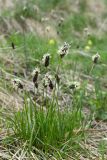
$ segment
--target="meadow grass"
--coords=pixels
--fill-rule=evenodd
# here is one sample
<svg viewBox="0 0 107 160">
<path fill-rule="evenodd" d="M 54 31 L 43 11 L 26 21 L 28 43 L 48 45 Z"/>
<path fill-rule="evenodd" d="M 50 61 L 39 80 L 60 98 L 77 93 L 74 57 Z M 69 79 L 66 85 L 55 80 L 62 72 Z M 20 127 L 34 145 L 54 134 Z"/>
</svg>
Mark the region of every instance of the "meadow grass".
<svg viewBox="0 0 107 160">
<path fill-rule="evenodd" d="M 82 132 L 81 135 L 75 135 L 75 133 L 73 133 L 76 128 L 77 130 L 79 126 L 81 128 L 83 127 L 82 123 L 83 119 L 81 111 L 79 108 L 77 110 L 76 108 L 71 111 L 64 110 L 64 112 L 59 112 L 58 107 L 55 103 L 55 99 L 52 101 L 47 103 L 46 109 L 44 112 L 44 108 L 41 106 L 39 109 L 31 100 L 30 102 L 26 102 L 22 111 L 16 112 L 10 121 L 10 123 L 14 132 L 15 136 L 17 136 L 17 138 L 22 139 L 27 142 L 27 144 L 30 151 L 34 147 L 41 151 L 39 152 L 44 152 L 46 157 L 51 156 L 55 157 L 60 158 L 66 157 L 66 155 L 72 154 L 76 151 L 70 152 L 72 151 L 71 147 L 73 143 L 75 147 L 78 146 L 79 148 L 79 144 L 75 144 L 77 140 L 75 139 L 82 139 Z"/>
<path fill-rule="evenodd" d="M 86 146 L 81 144 L 87 142 L 87 132 L 92 126 L 92 122 L 95 120 L 107 120 L 107 106 L 106 108 L 107 97 L 106 84 L 107 56 L 106 52 L 107 48 L 107 39 L 105 35 L 97 37 L 96 35 L 91 34 L 85 37 L 84 35 L 84 28 L 90 25 L 94 30 L 97 26 L 96 21 L 94 21 L 85 14 L 87 9 L 85 1 L 82 0 L 79 6 L 79 12 L 77 13 L 69 14 L 64 20 L 60 26 L 56 25 L 55 29 L 58 33 L 58 39 L 54 37 L 42 37 L 34 33 L 25 32 L 21 33 L 15 31 L 8 36 L 5 43 L 0 42 L 1 54 L 4 53 L 0 62 L 1 71 L 4 70 L 9 73 L 11 78 L 19 78 L 22 82 L 27 83 L 23 80 L 30 82 L 31 88 L 33 88 L 31 93 L 25 89 L 21 94 L 18 90 L 14 91 L 8 77 L 4 78 L 4 72 L 1 72 L 0 87 L 8 91 L 8 94 L 16 96 L 17 94 L 22 98 L 23 102 L 20 109 L 14 111 L 10 109 L 3 108 L 4 104 L 2 104 L 0 112 L 0 130 L 7 133 L 1 140 L 0 144 L 11 154 L 13 158 L 22 156 L 23 158 L 27 157 L 40 160 L 41 159 L 47 160 L 50 159 L 72 159 L 79 160 L 82 155 L 90 159 L 91 159 L 91 155 Z M 4 11 L 2 15 L 5 17 L 13 17 L 19 21 L 22 15 L 25 18 L 31 18 L 40 22 L 42 15 L 51 11 L 51 9 L 59 9 L 68 7 L 68 1 L 66 1 L 65 7 L 63 1 L 53 0 L 47 4 L 47 0 L 43 1 L 39 0 L 36 2 L 33 0 L 28 3 L 21 5 L 16 3 L 17 8 L 12 15 L 8 15 L 8 11 Z M 55 87 L 51 92 L 46 89 L 35 92 L 35 88 L 32 83 L 31 72 L 35 67 L 39 67 L 41 71 L 40 75 L 39 84 L 43 86 L 42 81 L 47 72 L 51 73 L 54 78 L 57 71 L 61 79 L 60 85 L 56 86 L 56 82 L 54 83 Z M 58 50 L 63 40 L 70 44 L 69 55 L 68 53 L 62 60 L 58 54 Z M 105 156 L 106 145 L 105 141 L 101 141 L 98 146 L 100 156 L 103 160 Z M 42 63 L 42 58 L 45 53 L 50 53 L 50 58 L 51 56 L 49 67 L 44 67 Z M 100 54 L 101 58 L 99 63 L 93 65 L 92 56 L 98 52 Z M 34 10 L 32 8 L 36 3 L 41 11 L 41 14 L 34 14 Z M 76 86 L 74 84 L 75 81 L 80 83 L 80 88 L 77 90 L 71 88 Z M 13 59 L 13 63 L 7 64 L 9 59 Z M 24 75 L 22 70 L 26 70 L 26 76 Z M 12 42 L 15 46 L 15 49 L 12 48 Z M 89 110 L 85 113 L 85 109 Z M 98 33 L 100 30 L 98 27 Z"/>
<path fill-rule="evenodd" d="M 55 157 L 58 159 L 62 159 L 65 157 L 74 157 L 78 160 L 78 154 L 76 154 L 76 150 L 81 154 L 85 153 L 89 158 L 89 154 L 86 148 L 82 149 L 80 144 L 82 140 L 85 140 L 84 130 L 90 127 L 94 113 L 96 118 L 101 118 L 105 120 L 106 118 L 106 104 L 107 96 L 105 92 L 103 95 L 103 91 L 100 87 L 100 82 L 97 77 L 94 81 L 93 90 L 95 86 L 95 91 L 91 91 L 91 92 L 87 97 L 86 94 L 87 90 L 86 87 L 89 82 L 85 79 L 79 91 L 74 92 L 70 92 L 73 97 L 71 99 L 71 106 L 66 106 L 62 112 L 57 98 L 53 93 L 51 100 L 46 97 L 46 103 L 44 101 L 44 97 L 42 97 L 42 105 L 38 106 L 36 105 L 36 101 L 32 101 L 32 96 L 25 93 L 23 93 L 24 97 L 24 105 L 22 109 L 17 112 L 13 112 L 13 115 L 6 118 L 7 123 L 9 128 L 11 128 L 13 134 L 9 137 L 4 140 L 4 144 L 8 146 L 10 142 L 14 144 L 14 138 L 19 141 L 26 142 L 25 150 L 34 151 L 38 157 L 44 158 L 48 159 L 50 156 Z M 40 39 L 32 35 L 30 38 L 28 34 L 28 39 L 26 35 L 26 45 L 27 47 L 29 43 L 29 53 L 26 46 L 26 49 L 28 56 L 28 64 L 31 70 L 35 64 L 30 63 L 33 61 L 29 57 L 33 57 L 33 59 L 41 58 L 44 52 L 49 50 L 51 48 L 51 54 L 53 50 L 52 56 L 57 49 L 57 45 L 54 46 L 54 50 L 50 47 L 47 41 L 42 40 L 40 44 Z M 84 60 L 81 56 L 77 59 L 75 54 L 67 55 L 64 60 L 61 64 L 62 65 L 64 64 L 63 68 L 60 66 L 62 69 L 66 68 L 64 72 L 66 72 L 67 68 L 70 69 L 71 68 L 67 67 L 65 62 L 69 59 L 69 56 L 72 57 L 72 60 L 77 60 L 77 62 L 77 64 L 79 60 L 85 64 Z M 19 48 L 23 41 L 23 36 L 14 36 L 12 34 L 11 39 Z M 83 111 L 85 105 L 89 105 L 91 110 L 91 114 L 86 117 Z M 92 65 L 91 59 L 88 59 L 91 66 L 86 63 L 89 68 L 87 75 L 91 69 Z M 93 75 L 94 69 L 97 70 L 97 64 L 91 73 L 94 79 L 95 75 Z M 41 55 L 35 54 L 32 52 L 38 49 L 38 53 L 41 53 Z M 59 65 L 54 63 L 55 59 L 57 55 L 53 57 L 53 65 Z M 66 87 L 67 93 L 69 94 L 69 91 L 68 87 Z M 35 42 L 37 46 L 31 45 Z M 22 53 L 26 56 L 22 48 Z M 52 71 L 56 67 L 52 66 Z M 95 95 L 96 99 L 92 97 Z M 78 71 L 75 70 L 74 74 Z M 62 89 L 64 84 L 61 85 Z M 8 149 L 11 149 L 10 145 Z M 39 45 L 41 46 L 42 43 L 42 49 Z M 71 48 L 70 52 L 73 50 Z M 98 74 L 100 72 L 98 69 Z M 43 104 L 45 103 L 45 107 Z M 21 57 L 20 53 L 19 54 Z"/>
</svg>

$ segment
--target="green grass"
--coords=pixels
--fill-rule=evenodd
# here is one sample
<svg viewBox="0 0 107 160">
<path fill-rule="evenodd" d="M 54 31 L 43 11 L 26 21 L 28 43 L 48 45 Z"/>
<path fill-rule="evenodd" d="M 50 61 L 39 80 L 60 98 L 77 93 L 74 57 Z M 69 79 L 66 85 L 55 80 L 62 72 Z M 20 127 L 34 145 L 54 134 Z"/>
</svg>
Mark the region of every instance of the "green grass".
<svg viewBox="0 0 107 160">
<path fill-rule="evenodd" d="M 90 154 L 86 148 L 80 144 L 87 141 L 87 133 L 83 130 L 90 129 L 92 120 L 107 120 L 107 93 L 106 89 L 107 53 L 106 55 L 107 47 L 107 39 L 105 35 L 96 36 L 96 34 L 90 35 L 88 38 L 83 35 L 84 28 L 88 26 L 95 30 L 99 33 L 100 29 L 97 25 L 97 20 L 93 21 L 93 17 L 87 16 L 87 5 L 85 0 L 82 0 L 79 5 L 78 12 L 73 12 L 69 13 L 70 11 L 69 1 L 53 0 L 49 1 L 45 0 L 31 0 L 25 4 L 16 3 L 16 9 L 14 9 L 10 15 L 7 9 L 2 12 L 2 16 L 8 18 L 14 18 L 22 25 L 21 16 L 35 20 L 40 22 L 41 18 L 47 16 L 53 8 L 61 12 L 57 14 L 65 18 L 62 23 L 61 26 L 57 26 L 57 20 L 52 20 L 51 24 L 51 17 L 49 23 L 55 30 L 59 32 L 58 39 L 53 37 L 49 38 L 49 36 L 45 37 L 38 35 L 35 33 L 29 33 L 25 31 L 23 32 L 25 33 L 17 32 L 13 29 L 13 33 L 10 32 L 5 42 L 0 41 L 0 53 L 1 57 L 0 64 L 1 69 L 0 92 L 4 89 L 7 94 L 20 96 L 23 102 L 21 110 L 9 111 L 7 109 L 3 109 L 4 104 L 2 104 L 0 111 L 0 126 L 2 126 L 1 131 L 7 127 L 7 136 L 0 140 L 1 145 L 13 154 L 20 154 L 20 152 L 16 151 L 16 148 L 21 149 L 28 154 L 35 154 L 38 159 L 44 159 L 48 160 L 50 156 L 61 160 L 69 158 L 79 160 L 81 154 L 90 159 Z M 13 89 L 9 79 L 1 72 L 4 70 L 14 76 L 14 71 L 17 70 L 16 77 L 24 80 L 26 76 L 22 73 L 25 69 L 28 82 L 32 82 L 31 73 L 35 67 L 39 67 L 41 71 L 40 74 L 39 84 L 41 88 L 43 77 L 48 71 L 53 77 L 54 82 L 55 80 L 55 74 L 59 67 L 58 75 L 62 78 L 57 90 L 56 88 L 48 94 L 52 98 L 44 97 L 44 90 L 40 91 L 36 94 L 33 95 L 26 91 L 20 94 Z M 58 50 L 65 40 L 66 41 L 72 44 L 68 55 L 61 60 L 58 54 Z M 46 69 L 42 63 L 42 58 L 45 53 L 50 53 L 51 55 L 50 66 Z M 100 54 L 101 58 L 100 62 L 93 67 L 92 56 L 98 52 Z M 99 145 L 99 153 L 102 159 L 104 159 L 106 144 L 102 142 Z M 80 81 L 80 90 L 74 90 L 70 89 L 70 85 L 72 85 L 72 81 Z M 36 15 L 33 9 L 35 4 L 39 6 L 39 11 Z M 84 109 L 88 109 L 91 113 L 84 113 Z M 67 6 L 69 8 L 62 14 L 62 8 L 66 9 Z M 15 45 L 14 51 L 11 46 L 12 41 Z M 40 102 L 39 107 L 36 103 L 40 97 Z M 3 18 L 0 18 L 2 25 L 4 26 Z M 90 39 L 92 41 L 92 45 L 87 44 Z M 85 50 L 86 46 L 90 46 L 90 50 Z M 49 43 L 51 39 L 55 42 L 53 44 Z M 13 60 L 13 64 L 8 62 L 8 60 Z M 102 17 L 102 18 L 106 18 L 106 13 Z M 37 99 L 34 102 L 31 98 Z M 84 55 L 80 55 L 81 51 Z M 32 88 L 32 83 L 30 87 Z"/>
<path fill-rule="evenodd" d="M 64 1 L 65 0 L 49 0 L 51 1 L 46 0 L 42 1 L 43 0 L 37 0 L 37 3 L 41 10 L 46 11 L 44 12 L 51 11 L 51 9 L 55 9 L 54 8 L 59 6 L 62 5 L 63 5 Z"/>
<path fill-rule="evenodd" d="M 75 148 L 81 149 L 81 148 L 78 144 L 80 140 L 84 137 L 82 132 L 78 135 L 75 134 L 74 130 L 79 129 L 79 128 L 84 129 L 83 120 L 84 119 L 83 114 L 81 109 L 82 105 L 82 95 L 81 93 L 81 98 L 76 98 L 78 102 L 78 105 L 69 107 L 70 108 L 65 108 L 63 112 L 60 111 L 59 108 L 58 104 L 56 104 L 57 100 L 57 98 L 53 97 L 52 101 L 47 101 L 45 110 L 44 106 L 37 107 L 35 103 L 29 97 L 29 102 L 27 101 L 28 97 L 26 95 L 25 98 L 25 105 L 24 105 L 22 110 L 12 114 L 15 114 L 11 117 L 9 117 L 9 121 L 10 127 L 13 131 L 15 137 L 21 140 L 27 141 L 27 145 L 30 151 L 34 147 L 41 151 L 39 152 L 44 152 L 47 158 L 49 153 L 50 154 L 57 158 L 63 158 L 67 156 L 72 156 L 75 152 Z M 73 144 L 73 150 L 71 147 Z"/>
<path fill-rule="evenodd" d="M 87 124 L 87 120 L 91 121 L 90 117 L 96 112 L 96 118 L 106 119 L 106 107 L 107 94 L 103 95 L 103 91 L 100 87 L 100 83 L 96 81 L 93 87 L 95 87 L 95 93 L 92 92 L 90 96 L 86 96 L 85 94 L 88 90 L 87 91 L 86 87 L 89 82 L 84 80 L 80 90 L 76 92 L 70 93 L 73 97 L 73 105 L 65 107 L 64 111 L 59 110 L 59 106 L 57 102 L 58 98 L 53 95 L 51 101 L 46 98 L 46 107 L 40 105 L 39 107 L 36 106 L 36 102 L 33 102 L 31 97 L 25 94 L 24 103 L 23 109 L 17 112 L 13 113 L 13 116 L 6 121 L 9 123 L 9 127 L 13 130 L 14 135 L 13 136 L 14 138 L 27 143 L 27 148 L 31 151 L 35 147 L 38 151 L 37 155 L 41 156 L 42 155 L 48 157 L 48 154 L 51 154 L 58 159 L 59 158 L 63 158 L 67 156 L 73 156 L 77 159 L 77 155 L 74 156 L 75 152 L 76 149 L 82 154 L 84 151 L 87 155 L 86 151 L 82 150 L 78 143 L 80 143 L 83 138 L 84 140 L 84 131 L 79 134 L 75 134 L 75 130 L 81 129 L 83 131 L 87 125 L 84 126 L 84 122 Z M 29 57 L 37 58 L 41 58 L 46 49 L 47 52 L 49 48 L 47 48 L 47 41 L 38 38 L 34 36 L 29 36 L 25 38 L 26 42 L 25 43 L 28 48 L 30 52 Z M 20 36 L 16 36 L 12 35 L 10 39 L 19 47 L 23 44 L 23 36 L 19 35 Z M 66 56 L 61 65 L 66 68 L 66 60 L 68 60 L 70 56 L 73 60 L 77 60 L 77 62 L 84 62 L 83 65 L 85 65 L 85 60 L 82 58 L 74 59 L 76 58 L 74 54 Z M 83 109 L 86 103 L 90 106 L 91 112 L 92 115 L 86 118 L 83 112 Z M 94 79 L 98 67 L 97 65 L 93 70 L 92 75 L 95 70 L 95 74 L 93 75 Z M 40 55 L 32 53 L 38 48 Z M 90 58 L 88 63 L 92 65 L 92 62 Z M 56 50 L 56 46 L 53 47 L 55 49 L 51 48 L 52 51 Z M 44 97 L 42 97 L 42 102 L 44 105 Z M 87 72 L 88 74 L 91 69 L 91 66 L 90 68 Z M 35 42 L 38 46 L 33 46 Z M 27 99 L 30 98 L 28 103 Z M 96 96 L 96 98 L 91 97 L 94 96 Z M 61 87 L 63 88 L 63 83 Z M 8 142 L 5 140 L 6 144 Z M 70 147 L 73 145 L 73 148 Z M 40 47 L 42 44 L 42 48 Z M 29 63 L 30 65 L 30 60 Z M 99 74 L 99 69 L 98 72 Z M 72 98 L 71 101 L 72 103 Z"/>
</svg>

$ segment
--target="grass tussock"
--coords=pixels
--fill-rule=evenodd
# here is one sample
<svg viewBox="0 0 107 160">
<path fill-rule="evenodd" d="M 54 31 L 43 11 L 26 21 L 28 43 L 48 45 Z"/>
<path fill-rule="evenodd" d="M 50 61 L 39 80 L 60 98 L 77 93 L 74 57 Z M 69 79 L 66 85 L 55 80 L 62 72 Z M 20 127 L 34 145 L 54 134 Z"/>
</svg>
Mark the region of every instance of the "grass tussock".
<svg viewBox="0 0 107 160">
<path fill-rule="evenodd" d="M 90 3 L 93 3 L 83 0 L 74 2 L 68 0 L 64 1 L 52 0 L 48 2 L 47 0 L 42 1 L 40 0 L 30 0 L 29 2 L 25 1 L 21 3 L 15 1 L 11 15 L 9 9 L 2 12 L 2 25 L 5 27 L 1 27 L 4 34 L 0 42 L 0 126 L 0 151 L 0 158 L 5 159 L 24 159 L 51 160 L 55 159 L 60 160 L 67 159 L 65 160 L 96 159 L 107 160 L 106 145 L 106 137 L 107 129 L 106 125 L 107 117 L 107 97 L 106 84 L 107 56 L 106 52 L 107 48 L 107 39 L 105 35 L 106 31 L 105 22 L 106 11 L 100 13 L 101 17 L 96 16 Z M 16 22 L 20 30 L 16 31 L 17 29 L 14 27 L 8 31 L 8 26 L 14 26 L 12 21 Z M 102 10 L 100 3 L 97 2 L 96 11 L 98 7 Z"/>
</svg>

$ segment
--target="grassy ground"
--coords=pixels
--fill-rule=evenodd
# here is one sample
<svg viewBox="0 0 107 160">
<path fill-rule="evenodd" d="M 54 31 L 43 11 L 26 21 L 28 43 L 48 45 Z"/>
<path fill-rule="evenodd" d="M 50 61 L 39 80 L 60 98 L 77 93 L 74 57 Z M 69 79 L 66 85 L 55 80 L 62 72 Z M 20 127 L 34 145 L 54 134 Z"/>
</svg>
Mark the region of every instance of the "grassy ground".
<svg viewBox="0 0 107 160">
<path fill-rule="evenodd" d="M 0 49 L 0 158 L 10 160 L 39 159 L 48 160 L 61 159 L 72 160 L 95 160 L 99 159 L 103 160 L 107 160 L 107 103 L 107 86 L 106 82 L 107 76 L 106 72 L 107 68 L 107 56 L 106 52 L 107 48 L 106 25 L 107 6 L 106 1 L 100 1 L 96 2 L 83 0 L 74 2 L 69 0 L 53 0 L 49 1 L 33 0 L 27 1 L 27 0 L 20 3 L 16 0 L 11 6 L 8 2 L 8 6 L 2 9 L 0 18 L 1 24 L 0 30 L 1 34 Z M 65 41 L 68 45 L 68 54 L 61 58 L 61 48 L 64 44 Z M 43 57 L 46 52 L 50 54 L 48 67 L 43 62 Z M 93 62 L 92 57 L 98 52 L 100 57 L 97 64 Z M 32 75 L 32 71 L 36 68 L 38 67 L 40 71 L 37 76 L 36 81 L 34 78 L 35 74 Z"/>
</svg>

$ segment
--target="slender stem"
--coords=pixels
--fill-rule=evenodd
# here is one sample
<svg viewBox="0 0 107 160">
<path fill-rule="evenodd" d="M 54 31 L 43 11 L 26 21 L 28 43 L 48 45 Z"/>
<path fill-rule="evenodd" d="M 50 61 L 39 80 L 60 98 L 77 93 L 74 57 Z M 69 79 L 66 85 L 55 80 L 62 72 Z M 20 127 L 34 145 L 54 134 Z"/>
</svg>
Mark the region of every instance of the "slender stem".
<svg viewBox="0 0 107 160">
<path fill-rule="evenodd" d="M 23 29 L 23 37 L 24 49 L 25 62 L 26 68 L 26 73 L 28 69 L 28 56 L 26 48 L 26 40 L 24 28 Z"/>
<path fill-rule="evenodd" d="M 34 83 L 34 85 L 34 93 L 35 95 L 35 90 L 36 88 Z"/>
<path fill-rule="evenodd" d="M 90 76 L 95 66 L 94 62 L 89 73 Z"/>
</svg>

